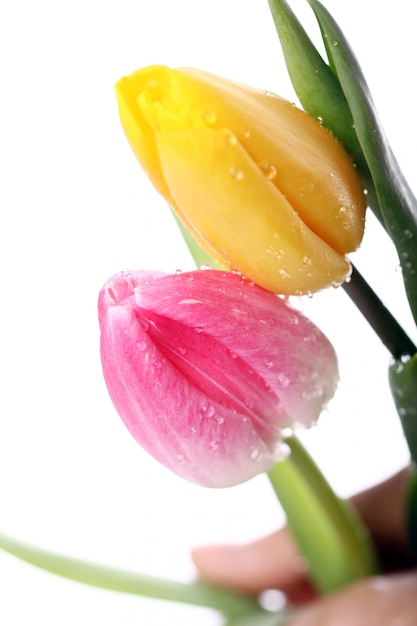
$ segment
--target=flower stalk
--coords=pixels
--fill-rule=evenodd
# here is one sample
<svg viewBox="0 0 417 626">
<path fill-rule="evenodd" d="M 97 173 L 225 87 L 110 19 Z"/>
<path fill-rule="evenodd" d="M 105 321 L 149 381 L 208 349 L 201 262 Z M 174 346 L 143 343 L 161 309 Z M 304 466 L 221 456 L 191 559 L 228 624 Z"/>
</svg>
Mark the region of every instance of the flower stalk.
<svg viewBox="0 0 417 626">
<path fill-rule="evenodd" d="M 296 541 L 307 564 L 310 578 L 320 592 L 330 593 L 361 578 L 375 574 L 378 568 L 372 544 L 366 531 L 348 504 L 338 498 L 311 457 L 298 439 L 291 435 L 285 440 L 291 451 L 287 459 L 276 464 L 268 473 L 269 480 L 286 514 L 288 526 Z"/>
<path fill-rule="evenodd" d="M 344 290 L 367 320 L 391 354 L 396 359 L 400 359 L 406 356 L 412 356 L 417 352 L 417 348 L 411 339 L 365 280 L 358 270 L 353 265 L 350 280 L 342 284 Z"/>
</svg>

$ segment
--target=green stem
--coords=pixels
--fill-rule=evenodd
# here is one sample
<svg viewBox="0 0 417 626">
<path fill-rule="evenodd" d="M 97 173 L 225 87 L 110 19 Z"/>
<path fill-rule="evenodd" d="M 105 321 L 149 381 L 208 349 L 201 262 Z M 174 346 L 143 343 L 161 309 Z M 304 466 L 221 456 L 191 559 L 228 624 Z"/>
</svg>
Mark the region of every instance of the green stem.
<svg viewBox="0 0 417 626">
<path fill-rule="evenodd" d="M 288 526 L 300 548 L 302 554 L 306 560 L 311 580 L 322 593 L 330 593 L 358 579 L 372 575 L 377 571 L 376 558 L 367 532 L 349 506 L 338 498 L 311 457 L 298 439 L 292 436 L 286 439 L 291 452 L 287 459 L 276 464 L 268 473 L 271 484 L 286 514 Z"/>
<path fill-rule="evenodd" d="M 399 359 L 405 356 L 412 356 L 417 352 L 417 348 L 399 324 L 355 267 L 354 266 L 349 282 L 343 283 L 343 288 L 361 312 L 395 359 Z"/>
<path fill-rule="evenodd" d="M 0 548 L 22 560 L 47 571 L 75 581 L 104 589 L 147 597 L 183 603 L 215 609 L 228 616 L 244 615 L 251 612 L 258 614 L 263 612 L 255 600 L 235 593 L 198 582 L 189 584 L 148 576 L 95 564 L 59 555 L 25 544 L 0 533 Z"/>
</svg>

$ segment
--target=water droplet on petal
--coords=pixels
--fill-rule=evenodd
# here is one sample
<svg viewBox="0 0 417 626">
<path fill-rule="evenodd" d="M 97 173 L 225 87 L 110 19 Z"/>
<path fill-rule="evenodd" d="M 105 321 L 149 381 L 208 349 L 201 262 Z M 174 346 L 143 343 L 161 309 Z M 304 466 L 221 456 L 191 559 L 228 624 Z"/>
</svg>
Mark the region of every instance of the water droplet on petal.
<svg viewBox="0 0 417 626">
<path fill-rule="evenodd" d="M 266 359 L 264 362 L 265 366 L 269 369 L 273 367 L 273 362 L 270 360 Z"/>
<path fill-rule="evenodd" d="M 306 256 L 304 256 L 302 260 L 304 265 L 311 265 L 312 261 L 312 259 L 310 257 Z"/>
<path fill-rule="evenodd" d="M 195 327 L 195 329 L 194 329 L 197 334 L 200 334 L 202 332 L 202 328 L 200 327 Z"/>
<path fill-rule="evenodd" d="M 285 388 L 289 386 L 290 382 L 289 378 L 283 373 L 280 373 L 278 376 L 277 380 L 280 387 Z"/>
<path fill-rule="evenodd" d="M 260 168 L 263 173 L 268 180 L 272 180 L 276 177 L 277 173 L 277 170 L 275 166 L 269 163 L 265 162 L 262 162 L 258 164 Z"/>
<path fill-rule="evenodd" d="M 225 142 L 230 146 L 234 146 L 237 145 L 237 139 L 235 135 L 230 132 L 226 132 L 224 135 Z"/>
<path fill-rule="evenodd" d="M 136 343 L 136 347 L 138 351 L 142 352 L 146 350 L 147 344 L 145 341 L 139 341 Z"/>
<path fill-rule="evenodd" d="M 215 111 L 211 110 L 204 113 L 203 118 L 204 122 L 210 125 L 212 125 L 216 123 L 218 118 L 217 114 Z"/>
<path fill-rule="evenodd" d="M 289 446 L 284 442 L 280 441 L 278 441 L 274 449 L 273 454 L 275 460 L 277 461 L 281 461 L 287 459 L 290 455 L 291 451 Z M 286 436 L 291 436 L 292 432 L 288 435 Z M 291 432 L 291 429 L 287 429 L 290 430 Z"/>
<path fill-rule="evenodd" d="M 255 448 L 255 449 L 252 450 L 250 454 L 250 459 L 255 462 L 258 463 L 260 463 L 263 457 L 263 455 L 261 451 Z"/>
<path fill-rule="evenodd" d="M 244 177 L 244 173 L 240 170 L 234 167 L 232 167 L 229 171 L 230 175 L 235 179 L 239 181 L 243 179 Z"/>
<path fill-rule="evenodd" d="M 219 449 L 220 445 L 218 441 L 214 440 L 212 440 L 209 445 L 212 451 L 217 451 Z"/>
<path fill-rule="evenodd" d="M 215 408 L 212 404 L 208 403 L 204 403 L 200 408 L 200 410 L 201 414 L 205 417 L 214 417 L 216 410 L 215 412 Z"/>
</svg>

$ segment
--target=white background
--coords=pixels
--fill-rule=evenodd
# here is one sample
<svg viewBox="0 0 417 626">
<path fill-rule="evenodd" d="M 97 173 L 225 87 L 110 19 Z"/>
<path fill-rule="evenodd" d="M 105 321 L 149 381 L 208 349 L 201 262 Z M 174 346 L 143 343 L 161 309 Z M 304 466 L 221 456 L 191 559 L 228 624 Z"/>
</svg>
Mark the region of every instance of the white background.
<svg viewBox="0 0 417 626">
<path fill-rule="evenodd" d="M 103 384 L 99 359 L 96 297 L 108 276 L 124 268 L 189 269 L 193 266 L 165 204 L 148 183 L 130 151 L 119 122 L 113 84 L 119 77 L 147 64 L 193 65 L 294 99 L 266 0 L 213 0 L 203 3 L 192 0 L 73 0 L 69 2 L 46 0 L 6 0 L 0 6 L 0 157 L 1 163 L 0 262 L 0 530 L 30 543 L 81 558 L 188 581 L 195 575 L 189 556 L 192 544 L 256 538 L 282 524 L 282 514 L 263 475 L 233 490 L 208 490 L 184 483 L 147 456 L 133 440 L 116 415 Z M 407 451 L 385 381 L 389 357 L 340 289 L 320 294 L 301 304 L 335 343 L 340 358 L 341 380 L 338 394 L 317 427 L 304 439 L 337 491 L 345 496 L 390 474 L 407 462 Z M 220 623 L 215 613 L 92 589 L 45 574 L 0 552 L 0 623 L 9 626 L 28 624 L 156 626 L 167 624 L 214 626 Z M 342 25 L 364 68 L 386 129 L 407 177 L 411 178 L 415 170 L 414 81 L 415 38 L 410 1 L 379 2 L 327 0 L 327 6 Z M 403 295 L 397 258 L 370 218 L 364 246 L 353 258 L 415 337 Z M 318 42 L 318 30 L 306 1 L 295 0 L 291 3 Z"/>
</svg>

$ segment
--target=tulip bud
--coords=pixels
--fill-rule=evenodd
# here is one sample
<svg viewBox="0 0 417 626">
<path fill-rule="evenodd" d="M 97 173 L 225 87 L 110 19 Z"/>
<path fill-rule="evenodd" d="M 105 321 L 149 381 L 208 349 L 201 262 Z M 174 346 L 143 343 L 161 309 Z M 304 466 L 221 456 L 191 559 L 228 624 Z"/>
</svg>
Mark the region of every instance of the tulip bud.
<svg viewBox="0 0 417 626">
<path fill-rule="evenodd" d="M 175 275 L 141 271 L 117 274 L 104 285 L 99 297 L 99 317 L 101 332 L 101 356 L 105 380 L 115 408 L 136 440 L 154 457 L 183 478 L 205 486 L 220 487 L 236 484 L 272 467 L 282 452 L 282 430 L 298 424 L 308 426 L 315 422 L 327 401 L 333 396 L 338 379 L 336 356 L 327 338 L 306 318 L 283 299 L 234 273 L 215 270 L 199 270 Z"/>
<path fill-rule="evenodd" d="M 120 80 L 116 87 L 122 124 L 136 156 L 156 188 L 166 199 L 195 238 L 211 257 L 248 277 L 272 292 L 289 295 L 310 293 L 343 282 L 349 274 L 350 266 L 345 254 L 356 249 L 361 242 L 364 226 L 365 199 L 362 187 L 351 159 L 333 136 L 315 120 L 283 99 L 194 69 L 172 69 L 162 66 L 150 66 Z"/>
</svg>

